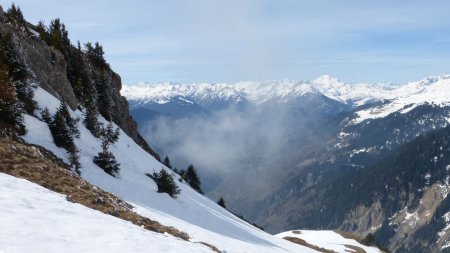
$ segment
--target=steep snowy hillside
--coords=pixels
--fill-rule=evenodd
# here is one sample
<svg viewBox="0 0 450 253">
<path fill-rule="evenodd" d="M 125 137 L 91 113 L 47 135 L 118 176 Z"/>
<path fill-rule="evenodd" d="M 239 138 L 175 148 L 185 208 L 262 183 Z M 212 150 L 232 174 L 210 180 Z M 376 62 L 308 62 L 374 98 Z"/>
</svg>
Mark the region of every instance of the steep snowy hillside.
<svg viewBox="0 0 450 253">
<path fill-rule="evenodd" d="M 158 221 L 165 225 L 173 226 L 188 233 L 193 242 L 206 242 L 211 244 L 223 251 L 232 252 L 314 252 L 309 249 L 275 237 L 256 228 L 241 220 L 204 196 L 199 194 L 185 184 L 177 182 L 181 190 L 180 195 L 175 200 L 166 194 L 157 193 L 157 185 L 144 174 L 168 168 L 166 168 L 141 148 L 130 138 L 121 131 L 119 141 L 110 148 L 119 162 L 122 169 L 116 178 L 107 174 L 92 162 L 94 156 L 101 150 L 100 141 L 96 138 L 79 121 L 80 138 L 75 141 L 80 150 L 81 174 L 84 179 L 128 201 L 134 205 L 137 212 L 142 215 Z M 28 132 L 24 137 L 26 141 L 45 147 L 66 161 L 69 161 L 66 151 L 54 145 L 48 126 L 37 118 L 25 114 L 25 122 Z M 35 99 L 38 103 L 40 108 L 48 108 L 51 114 L 55 112 L 61 102 L 39 87 L 35 94 Z M 77 110 L 70 113 L 75 117 L 81 118 L 83 113 Z"/>
<path fill-rule="evenodd" d="M 0 252 L 7 252 L 146 252 L 212 252 L 209 248 L 203 245 L 191 243 L 178 238 L 148 231 L 123 220 L 104 214 L 81 205 L 69 202 L 64 195 L 55 193 L 28 181 L 0 173 L 0 223 L 2 228 L 0 232 Z"/>
</svg>

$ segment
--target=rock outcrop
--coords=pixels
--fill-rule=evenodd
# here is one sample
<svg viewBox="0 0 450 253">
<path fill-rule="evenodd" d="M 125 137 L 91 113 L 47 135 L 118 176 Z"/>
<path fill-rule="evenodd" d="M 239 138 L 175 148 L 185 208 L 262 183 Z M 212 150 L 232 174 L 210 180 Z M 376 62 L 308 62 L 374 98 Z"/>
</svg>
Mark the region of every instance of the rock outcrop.
<svg viewBox="0 0 450 253">
<path fill-rule="evenodd" d="M 62 54 L 57 50 L 52 47 L 49 47 L 44 41 L 40 39 L 36 32 L 29 28 L 17 27 L 8 22 L 3 11 L 1 11 L 0 14 L 0 32 L 12 34 L 14 41 L 31 73 L 33 81 L 59 99 L 65 101 L 72 109 L 76 109 L 77 101 L 69 81 L 67 80 L 66 71 L 67 64 Z"/>
</svg>

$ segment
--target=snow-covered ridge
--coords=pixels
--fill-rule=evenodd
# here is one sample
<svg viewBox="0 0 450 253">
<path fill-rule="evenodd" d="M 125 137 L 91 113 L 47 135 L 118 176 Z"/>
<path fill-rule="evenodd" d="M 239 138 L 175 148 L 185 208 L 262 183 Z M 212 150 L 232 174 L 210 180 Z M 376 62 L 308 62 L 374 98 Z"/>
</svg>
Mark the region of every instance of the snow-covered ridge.
<svg viewBox="0 0 450 253">
<path fill-rule="evenodd" d="M 207 103 L 214 100 L 218 99 L 226 101 L 239 102 L 246 96 L 243 92 L 230 85 L 222 83 L 214 84 L 201 83 L 188 85 L 181 84 L 163 83 L 155 85 L 142 83 L 139 83 L 135 85 L 124 85 L 122 88 L 121 93 L 130 100 L 147 103 L 151 102 L 161 104 L 168 103 L 173 98 L 178 97 L 182 97 L 187 100 L 192 100 L 200 104 L 203 102 Z"/>
<path fill-rule="evenodd" d="M 418 106 L 426 103 L 438 106 L 450 106 L 450 75 L 440 75 L 442 76 L 429 77 L 419 81 L 407 83 L 407 84 L 397 87 L 390 91 L 390 95 L 385 98 L 390 100 L 389 103 L 359 111 L 357 113 L 358 117 L 352 123 L 356 124 L 368 119 L 381 118 L 395 112 L 406 113 Z"/>
<path fill-rule="evenodd" d="M 409 105 L 417 105 L 425 103 L 433 103 L 439 105 L 445 105 L 450 103 L 450 75 L 444 75 L 428 77 L 419 81 L 400 84 L 345 83 L 327 74 L 311 81 L 301 81 L 287 80 L 258 82 L 250 81 L 245 81 L 232 84 L 222 83 L 216 83 L 212 84 L 204 83 L 185 84 L 163 83 L 157 84 L 141 83 L 123 86 L 121 93 L 131 101 L 142 103 L 157 103 L 161 104 L 169 102 L 171 98 L 182 97 L 196 103 L 203 105 L 209 102 L 222 101 L 232 104 L 247 101 L 258 104 L 271 100 L 285 103 L 307 94 L 319 94 L 334 100 L 355 107 L 380 101 L 389 101 L 384 106 L 368 109 L 358 112 L 359 119 L 354 122 L 358 123 L 369 118 L 383 117 L 391 113 L 402 109 Z M 416 106 L 409 106 L 410 110 Z"/>
<path fill-rule="evenodd" d="M 232 84 L 222 83 L 215 83 L 211 84 L 205 83 L 184 84 L 170 83 L 158 83 L 160 84 L 140 83 L 123 86 L 121 93 L 130 100 L 146 102 L 160 103 L 160 104 L 168 102 L 172 98 L 178 96 L 182 96 L 200 104 L 214 100 L 220 100 L 238 103 L 244 99 L 259 104 L 272 99 L 276 99 L 283 103 L 308 93 L 321 94 L 338 101 L 346 103 L 351 103 L 366 99 L 369 93 L 371 97 L 368 99 L 381 99 L 383 96 L 372 91 L 382 86 L 367 84 L 352 84 L 344 83 L 330 76 L 326 75 L 312 81 L 297 81 L 286 79 L 287 80 L 257 82 L 251 81 L 244 81 Z"/>
</svg>

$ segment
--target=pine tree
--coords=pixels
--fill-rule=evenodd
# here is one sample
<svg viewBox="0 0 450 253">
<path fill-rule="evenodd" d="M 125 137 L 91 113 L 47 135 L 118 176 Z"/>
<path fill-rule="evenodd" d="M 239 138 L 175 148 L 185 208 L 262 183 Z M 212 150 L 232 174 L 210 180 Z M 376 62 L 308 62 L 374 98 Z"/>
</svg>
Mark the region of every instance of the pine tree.
<svg viewBox="0 0 450 253">
<path fill-rule="evenodd" d="M 15 20 L 19 26 L 25 26 L 26 22 L 24 18 L 23 14 L 19 6 L 16 7 L 14 3 L 10 7 L 7 12 L 7 16 Z"/>
<path fill-rule="evenodd" d="M 165 156 L 164 161 L 163 159 L 163 164 L 170 169 L 172 169 L 172 164 L 171 166 L 170 160 L 168 156 Z"/>
<path fill-rule="evenodd" d="M 69 162 L 72 170 L 76 172 L 79 176 L 81 173 L 80 171 L 81 165 L 79 161 L 80 157 L 79 156 L 79 152 L 78 148 L 75 145 L 71 148 L 72 149 L 67 151 L 69 156 Z"/>
<path fill-rule="evenodd" d="M 224 201 L 223 197 L 220 197 L 219 202 L 218 200 L 217 204 L 226 209 L 225 199 Z"/>
<path fill-rule="evenodd" d="M 82 83 L 83 83 L 81 76 L 82 75 L 78 76 L 75 82 L 74 87 L 74 93 L 78 101 L 82 102 L 84 97 L 83 91 L 83 87 Z"/>
<path fill-rule="evenodd" d="M 90 86 L 86 89 L 85 98 L 85 104 L 84 123 L 87 129 L 96 137 L 100 137 L 100 125 L 98 121 L 98 116 L 99 116 L 98 112 L 93 95 L 93 91 L 91 86 Z"/>
<path fill-rule="evenodd" d="M 81 166 L 79 162 L 79 157 L 78 153 L 79 151 L 75 144 L 74 139 L 79 137 L 79 132 L 76 125 L 77 120 L 76 120 L 71 117 L 67 107 L 62 101 L 60 106 L 55 114 L 49 123 L 49 127 L 53 137 L 55 145 L 63 148 L 67 151 L 69 155 L 69 159 L 71 167 L 75 172 L 79 174 L 80 172 L 79 170 Z M 47 107 L 41 114 L 44 122 L 49 115 Z"/>
<path fill-rule="evenodd" d="M 61 102 L 58 110 L 62 115 L 64 117 L 71 136 L 72 136 L 75 138 L 79 138 L 80 133 L 78 129 L 77 124 L 79 120 L 77 119 L 72 118 L 66 105 L 64 102 Z"/>
<path fill-rule="evenodd" d="M 116 160 L 116 159 L 112 153 L 108 151 L 105 151 L 98 153 L 98 155 L 94 157 L 94 158 L 93 162 L 101 168 L 108 174 L 114 177 L 115 177 L 118 172 L 119 174 L 120 169 L 120 165 Z"/>
<path fill-rule="evenodd" d="M 158 192 L 161 193 L 168 193 L 172 198 L 176 198 L 176 197 L 181 191 L 175 182 L 172 175 L 167 172 L 162 168 L 160 172 L 159 173 L 153 172 L 153 174 L 146 174 L 154 180 L 158 187 Z"/>
<path fill-rule="evenodd" d="M 73 47 L 71 47 L 71 51 L 69 65 L 67 71 L 67 75 L 69 80 L 72 85 L 76 98 L 82 103 L 84 103 L 85 97 L 84 99 L 83 77 L 84 65 L 83 58 L 83 54 L 81 50 L 81 46 L 79 40 L 78 43 L 77 48 Z"/>
<path fill-rule="evenodd" d="M 61 37 L 62 51 L 67 60 L 69 60 L 71 44 L 69 37 L 68 31 L 67 31 L 65 26 L 63 23 L 61 26 Z"/>
<path fill-rule="evenodd" d="M 48 108 L 46 108 L 41 111 L 41 119 L 46 123 L 48 124 L 46 125 L 50 125 L 50 124 L 52 120 L 51 116 L 49 112 Z"/>
<path fill-rule="evenodd" d="M 12 129 L 18 130 L 19 134 L 24 134 L 25 128 L 23 124 L 22 111 L 18 100 L 16 96 L 16 91 L 14 86 L 8 74 L 7 67 L 0 62 L 0 121 L 2 121 L 6 124 L 12 127 Z"/>
<path fill-rule="evenodd" d="M 24 109 L 28 114 L 33 114 L 33 113 L 37 106 L 35 101 L 33 99 L 34 95 L 34 91 L 31 85 L 27 82 L 28 75 L 28 71 L 24 62 L 23 57 L 19 54 L 14 42 L 13 37 L 11 33 L 0 33 L 0 62 L 7 66 L 8 75 L 15 87 L 16 93 L 17 98 L 21 103 L 20 107 Z"/>
<path fill-rule="evenodd" d="M 0 50 L 2 53 L 1 57 L 4 64 L 8 65 L 9 76 L 12 78 L 13 82 L 24 80 L 28 77 L 28 72 L 23 59 L 22 59 L 17 51 L 16 46 L 13 39 L 13 35 L 10 33 L 0 33 Z"/>
<path fill-rule="evenodd" d="M 57 49 L 61 51 L 62 46 L 61 43 L 62 39 L 61 32 L 61 23 L 59 18 L 52 20 L 51 21 L 48 29 L 49 37 L 49 45 L 53 46 Z"/>
<path fill-rule="evenodd" d="M 95 42 L 94 47 L 91 42 L 87 42 L 85 45 L 86 51 L 86 53 L 93 64 L 95 64 L 97 67 L 106 68 L 107 66 L 106 62 L 104 58 L 104 54 L 103 47 L 97 42 Z"/>
<path fill-rule="evenodd" d="M 59 111 L 57 111 L 53 118 L 53 119 L 50 124 L 50 129 L 53 136 L 54 142 L 56 146 L 65 148 L 66 150 L 70 150 L 73 148 L 74 144 L 74 140 L 72 136 L 69 128 L 67 125 L 66 120 L 63 114 Z"/>
<path fill-rule="evenodd" d="M 104 55 L 103 47 L 98 43 L 100 42 L 96 42 L 95 44 L 94 51 L 94 56 L 97 61 L 102 64 L 105 64 Z"/>
<path fill-rule="evenodd" d="M 184 176 L 185 180 L 193 189 L 202 194 L 203 194 L 203 192 L 201 188 L 201 183 L 196 171 L 196 170 L 192 164 L 190 164 Z"/>
<path fill-rule="evenodd" d="M 34 93 L 30 86 L 26 81 L 28 73 L 23 60 L 18 53 L 11 33 L 0 33 L 0 94 L 1 106 L 0 116 L 3 122 L 7 124 L 19 134 L 25 134 L 25 128 L 21 114 L 25 112 L 32 114 L 37 104 L 33 100 Z"/>
<path fill-rule="evenodd" d="M 40 35 L 41 39 L 44 39 L 42 40 L 47 41 L 47 38 L 46 38 L 48 34 L 47 33 L 47 29 L 44 21 L 42 20 L 40 20 L 36 26 L 36 30 Z"/>
<path fill-rule="evenodd" d="M 68 32 L 65 27 L 65 25 L 61 22 L 62 21 L 58 18 L 51 21 L 48 30 L 48 36 L 46 36 L 46 40 L 47 44 L 54 47 L 58 50 L 63 54 L 66 61 L 69 61 L 69 56 L 71 44 L 70 45 L 70 40 L 68 36 Z"/>
<path fill-rule="evenodd" d="M 118 141 L 119 135 L 120 135 L 120 131 L 119 128 L 114 129 L 112 122 L 109 122 L 106 128 L 102 127 L 101 134 L 102 146 L 103 150 L 107 150 L 111 144 L 113 144 Z"/>
<path fill-rule="evenodd" d="M 103 117 L 109 121 L 113 120 L 112 119 L 112 107 L 113 105 L 111 91 L 111 80 L 107 78 L 107 72 L 106 74 L 104 70 L 101 74 L 99 82 L 97 84 L 97 89 L 99 97 L 98 98 L 98 103 L 99 111 Z"/>
<path fill-rule="evenodd" d="M 98 165 L 101 168 L 107 173 L 112 176 L 114 176 L 118 173 L 120 169 L 120 165 L 116 160 L 115 156 L 109 151 L 109 146 L 114 143 L 118 141 L 118 138 L 120 133 L 119 128 L 114 129 L 111 121 L 106 128 L 101 127 L 100 136 L 102 143 L 102 152 L 98 153 L 98 155 L 94 157 L 94 163 Z"/>
</svg>

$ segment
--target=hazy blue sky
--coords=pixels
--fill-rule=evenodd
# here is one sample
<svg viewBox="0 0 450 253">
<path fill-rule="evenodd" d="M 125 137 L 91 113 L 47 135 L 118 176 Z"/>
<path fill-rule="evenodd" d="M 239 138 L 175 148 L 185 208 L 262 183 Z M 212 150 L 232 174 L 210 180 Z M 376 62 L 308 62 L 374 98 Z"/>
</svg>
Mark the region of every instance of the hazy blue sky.
<svg viewBox="0 0 450 253">
<path fill-rule="evenodd" d="M 233 82 L 241 80 L 294 79 L 313 79 L 323 74 L 330 74 L 342 80 L 352 82 L 380 82 L 385 81 L 400 82 L 420 79 L 427 76 L 450 72 L 450 1 L 426 0 L 421 1 L 383 0 L 370 1 L 354 0 L 341 1 L 321 0 L 216 0 L 129 0 L 125 1 L 89 0 L 17 0 L 28 20 L 34 23 L 42 19 L 48 24 L 51 19 L 58 17 L 66 24 L 73 42 L 99 41 L 104 47 L 107 59 L 126 83 L 141 81 L 159 82 L 164 81 L 189 82 Z M 9 6 L 13 1 L 0 1 L 2 7 Z"/>
</svg>

